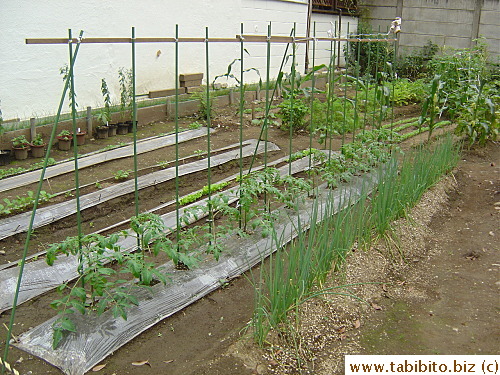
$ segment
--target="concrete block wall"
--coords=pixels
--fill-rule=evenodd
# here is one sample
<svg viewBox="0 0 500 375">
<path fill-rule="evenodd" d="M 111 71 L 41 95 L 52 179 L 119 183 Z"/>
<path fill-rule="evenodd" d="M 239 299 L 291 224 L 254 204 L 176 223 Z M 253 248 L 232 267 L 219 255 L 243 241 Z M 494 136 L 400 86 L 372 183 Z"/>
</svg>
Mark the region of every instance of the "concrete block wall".
<svg viewBox="0 0 500 375">
<path fill-rule="evenodd" d="M 500 0 L 390 0 L 386 1 L 378 0 L 363 0 L 360 5 L 364 10 L 363 15 L 372 25 L 375 30 L 380 26 L 384 32 L 395 17 L 401 17 L 403 21 L 403 27 L 400 36 L 399 44 L 403 51 L 420 47 L 431 41 L 441 47 L 466 48 L 473 46 L 473 40 L 479 37 L 484 37 L 489 47 L 490 55 L 493 60 L 497 60 L 500 54 Z"/>
</svg>

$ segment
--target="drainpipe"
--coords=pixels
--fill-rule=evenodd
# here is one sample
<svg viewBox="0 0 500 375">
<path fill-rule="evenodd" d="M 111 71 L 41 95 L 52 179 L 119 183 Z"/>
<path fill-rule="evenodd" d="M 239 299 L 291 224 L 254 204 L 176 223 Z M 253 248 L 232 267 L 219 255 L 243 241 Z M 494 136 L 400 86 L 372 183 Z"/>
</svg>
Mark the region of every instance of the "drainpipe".
<svg viewBox="0 0 500 375">
<path fill-rule="evenodd" d="M 309 65 L 309 41 L 311 24 L 312 10 L 312 1 L 314 0 L 308 0 L 308 11 L 307 15 L 306 32 L 306 41 L 305 62 L 305 73 L 309 72 L 308 71 Z"/>
<path fill-rule="evenodd" d="M 339 15 L 338 20 L 339 18 L 338 25 L 338 36 L 340 39 L 341 35 L 341 31 L 342 13 L 342 9 L 337 7 L 337 1 L 335 1 L 335 5 L 336 9 L 339 13 L 338 12 Z M 338 45 L 337 62 L 337 69 L 340 70 L 340 58 L 341 48 L 341 44 L 339 41 Z"/>
</svg>

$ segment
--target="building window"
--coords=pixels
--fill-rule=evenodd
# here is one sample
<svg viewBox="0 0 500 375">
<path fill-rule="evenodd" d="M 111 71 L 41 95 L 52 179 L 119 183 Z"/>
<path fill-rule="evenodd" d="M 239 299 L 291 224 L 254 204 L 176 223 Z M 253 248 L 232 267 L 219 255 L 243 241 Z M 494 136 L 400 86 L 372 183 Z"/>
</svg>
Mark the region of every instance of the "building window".
<svg viewBox="0 0 500 375">
<path fill-rule="evenodd" d="M 357 0 L 312 0 L 312 12 L 323 13 L 337 14 L 341 12 L 344 13 L 357 13 L 358 8 L 357 7 Z"/>
</svg>

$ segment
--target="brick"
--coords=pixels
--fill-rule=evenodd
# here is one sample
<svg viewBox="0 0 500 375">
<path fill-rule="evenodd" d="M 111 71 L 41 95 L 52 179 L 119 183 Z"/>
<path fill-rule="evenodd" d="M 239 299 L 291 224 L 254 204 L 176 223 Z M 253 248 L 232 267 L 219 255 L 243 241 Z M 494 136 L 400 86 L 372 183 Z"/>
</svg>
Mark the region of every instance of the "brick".
<svg viewBox="0 0 500 375">
<path fill-rule="evenodd" d="M 175 89 L 166 89 L 164 90 L 150 91 L 148 95 L 149 98 L 157 98 L 171 96 L 175 95 Z M 185 88 L 183 87 L 178 90 L 179 95 L 184 94 L 185 92 Z"/>
<path fill-rule="evenodd" d="M 180 81 L 180 87 L 194 87 L 199 86 L 202 84 L 202 80 L 200 79 L 201 80 L 196 80 Z"/>
<path fill-rule="evenodd" d="M 179 80 L 182 81 L 198 80 L 202 80 L 203 78 L 203 73 L 191 73 L 189 74 L 180 74 L 179 76 Z"/>
</svg>

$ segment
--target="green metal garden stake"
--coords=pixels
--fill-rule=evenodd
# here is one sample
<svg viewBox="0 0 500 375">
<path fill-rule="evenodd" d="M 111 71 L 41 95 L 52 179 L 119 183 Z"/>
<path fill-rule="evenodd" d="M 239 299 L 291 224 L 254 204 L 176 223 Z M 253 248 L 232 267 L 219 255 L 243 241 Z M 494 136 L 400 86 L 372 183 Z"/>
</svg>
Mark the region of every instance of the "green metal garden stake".
<svg viewBox="0 0 500 375">
<path fill-rule="evenodd" d="M 310 116 L 309 137 L 309 171 L 311 171 L 312 165 L 312 142 L 314 129 L 313 106 L 314 102 L 315 80 L 315 61 L 316 39 L 316 21 L 314 21 L 313 26 L 313 41 L 312 45 L 313 49 L 312 54 L 312 84 L 311 82 L 312 88 L 310 100 Z M 314 177 L 312 180 L 314 184 Z"/>
<path fill-rule="evenodd" d="M 206 26 L 205 50 L 206 78 L 207 82 L 206 89 L 206 98 L 207 104 L 206 108 L 207 126 L 207 178 L 208 194 L 207 201 L 208 211 L 209 233 L 215 236 L 214 230 L 213 215 L 213 210 L 211 196 L 211 139 L 210 135 L 211 127 L 211 109 L 209 77 L 209 28 Z"/>
<path fill-rule="evenodd" d="M 19 270 L 15 293 L 10 316 L 3 357 L 3 363 L 1 367 L 1 373 L 4 374 L 6 369 L 5 364 L 7 361 L 9 350 L 9 344 L 12 337 L 12 329 L 14 324 L 17 307 L 17 303 L 19 294 L 29 246 L 33 230 L 33 226 L 41 191 L 42 189 L 51 149 L 54 142 L 57 129 L 68 88 L 70 83 L 69 76 L 67 76 L 58 109 L 52 129 L 40 176 L 40 177 L 34 199 L 34 203 L 27 231 L 26 238 L 22 255 L 19 265 Z M 81 44 L 80 42 L 83 36 L 83 31 L 80 31 L 78 39 L 78 43 L 73 54 L 73 58 L 70 62 L 70 66 L 74 66 L 75 61 Z"/>
<path fill-rule="evenodd" d="M 240 92 L 239 115 L 239 154 L 239 184 L 240 188 L 239 192 L 240 200 L 242 195 L 242 191 L 241 189 L 243 177 L 243 158 L 242 153 L 243 131 L 243 114 L 245 98 L 244 97 L 244 40 L 243 36 L 244 32 L 244 26 L 241 22 L 240 47 Z M 242 207 L 239 203 L 239 228 L 242 229 Z"/>
<path fill-rule="evenodd" d="M 371 66 L 371 41 L 368 41 L 368 50 L 367 65 L 365 73 L 365 91 L 366 89 L 365 96 L 364 118 L 363 123 L 362 132 L 364 135 L 367 118 L 368 110 L 369 110 L 368 103 L 369 91 L 371 76 L 370 72 Z"/>
<path fill-rule="evenodd" d="M 357 59 L 358 65 L 356 71 L 356 86 L 355 90 L 354 109 L 354 124 L 352 138 L 353 143 L 355 139 L 356 129 L 358 128 L 359 124 L 358 103 L 359 78 L 360 71 L 360 67 L 359 63 L 360 59 L 361 45 L 362 42 L 358 41 L 356 45 L 357 45 Z"/>
<path fill-rule="evenodd" d="M 292 60 L 291 75 L 292 73 L 291 82 L 290 111 L 290 118 L 289 141 L 289 154 L 291 157 L 292 153 L 293 128 L 293 122 L 295 95 L 295 76 L 296 72 L 295 70 L 296 54 L 296 50 L 297 46 L 295 42 L 296 30 L 296 24 L 295 22 L 292 31 L 293 38 L 292 45 Z M 290 175 L 292 174 L 291 171 L 292 161 L 289 157 L 289 166 L 288 170 Z"/>
<path fill-rule="evenodd" d="M 179 34 L 179 29 L 178 24 L 176 24 L 175 31 L 175 153 L 176 157 L 175 162 L 175 185 L 176 207 L 176 244 L 180 243 L 179 242 L 180 232 L 181 227 L 180 222 L 180 214 L 179 191 L 179 115 L 178 111 L 179 95 L 178 91 L 179 89 L 179 40 L 178 42 Z"/>
<path fill-rule="evenodd" d="M 347 123 L 346 119 L 347 115 L 347 84 L 348 78 L 347 69 L 348 65 L 349 55 L 350 42 L 346 40 L 346 45 L 344 57 L 345 67 L 344 66 L 345 78 L 343 83 L 344 85 L 344 95 L 343 112 L 342 135 L 341 144 L 344 145 L 345 141 L 345 137 L 347 129 L 346 127 Z M 349 21 L 347 24 L 347 39 L 349 36 Z"/>
<path fill-rule="evenodd" d="M 134 184 L 135 188 L 134 195 L 135 211 L 135 215 L 138 216 L 139 214 L 139 206 L 138 171 L 137 148 L 137 114 L 136 91 L 136 61 L 135 40 L 136 42 L 135 33 L 135 27 L 132 27 L 132 36 L 131 40 L 132 54 L 132 80 L 133 112 L 133 151 L 134 155 L 133 159 L 134 163 Z M 138 235 L 137 240 L 137 245 L 140 249 L 140 239 Z"/>
<path fill-rule="evenodd" d="M 72 30 L 69 28 L 68 33 L 70 42 L 68 43 L 69 51 L 69 61 L 70 61 L 68 74 L 70 79 L 70 99 L 71 103 L 72 124 L 74 145 L 73 149 L 74 153 L 75 188 L 76 210 L 76 215 L 78 239 L 78 248 L 79 260 L 78 271 L 80 275 L 82 275 L 84 266 L 82 252 L 82 235 L 80 195 L 79 175 L 78 158 L 78 144 L 77 140 L 76 115 L 75 90 L 74 79 L 74 72 L 73 63 L 72 65 L 73 55 Z M 82 277 L 82 286 L 85 286 L 84 280 Z"/>
</svg>

